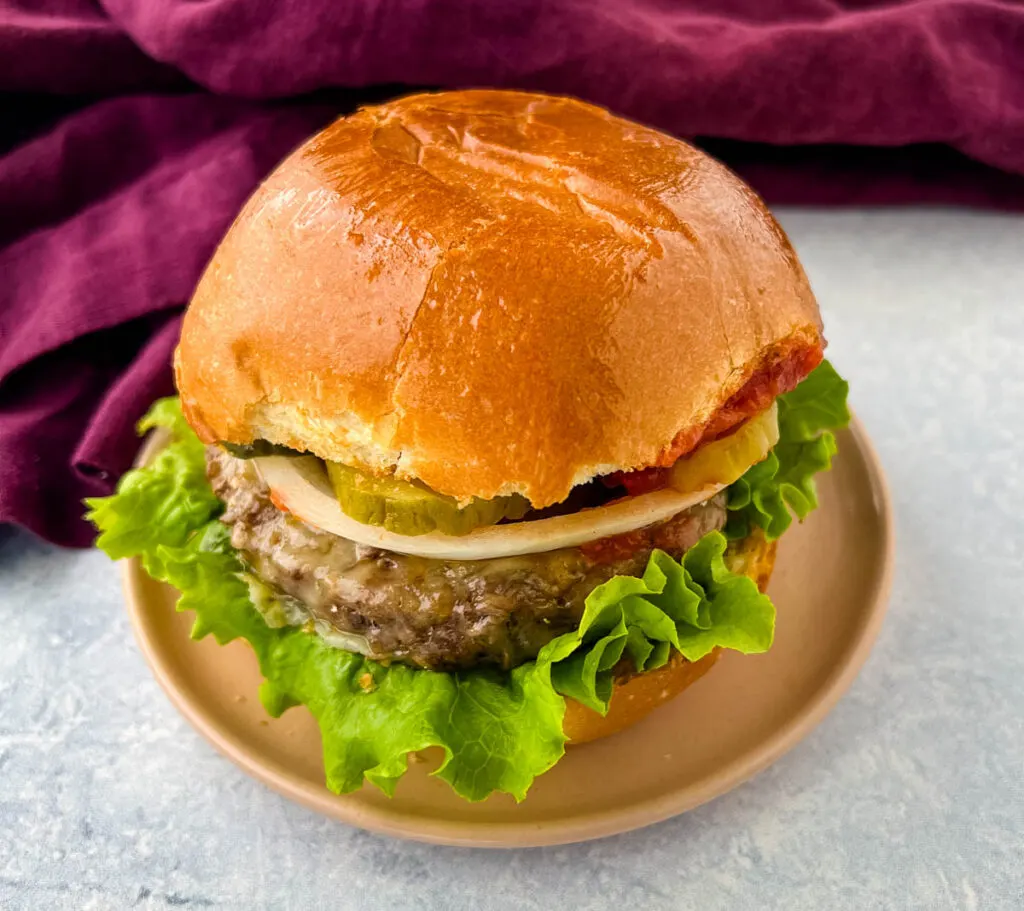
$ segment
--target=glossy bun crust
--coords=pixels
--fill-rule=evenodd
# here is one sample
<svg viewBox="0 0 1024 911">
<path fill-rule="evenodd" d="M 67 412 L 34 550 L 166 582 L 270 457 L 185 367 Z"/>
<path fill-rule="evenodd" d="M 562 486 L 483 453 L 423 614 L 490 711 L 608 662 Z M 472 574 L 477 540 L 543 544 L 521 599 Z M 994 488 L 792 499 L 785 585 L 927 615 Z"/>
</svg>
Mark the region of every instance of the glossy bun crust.
<svg viewBox="0 0 1024 911">
<path fill-rule="evenodd" d="M 819 310 L 788 240 L 759 198 L 725 167 L 687 144 L 575 100 L 523 93 L 480 90 L 411 96 L 339 119 L 288 157 L 248 201 L 207 268 L 184 320 L 175 373 L 187 416 L 201 438 L 243 444 L 261 438 L 398 478 L 415 478 L 461 500 L 521 492 L 537 507 L 561 501 L 573 486 L 601 474 L 653 465 L 679 435 L 701 427 L 754 373 L 787 351 L 822 347 Z"/>
<path fill-rule="evenodd" d="M 705 675 L 717 661 L 721 650 L 717 649 L 696 662 L 685 661 L 677 652 L 663 668 L 637 675 L 626 670 L 616 682 L 607 714 L 603 716 L 573 700 L 567 700 L 563 729 L 572 744 L 580 744 L 614 734 L 638 722 L 655 709 L 679 695 L 682 691 Z M 774 566 L 776 543 L 770 542 L 758 531 L 732 546 L 727 557 L 731 570 L 749 575 L 763 593 L 766 589 Z"/>
</svg>

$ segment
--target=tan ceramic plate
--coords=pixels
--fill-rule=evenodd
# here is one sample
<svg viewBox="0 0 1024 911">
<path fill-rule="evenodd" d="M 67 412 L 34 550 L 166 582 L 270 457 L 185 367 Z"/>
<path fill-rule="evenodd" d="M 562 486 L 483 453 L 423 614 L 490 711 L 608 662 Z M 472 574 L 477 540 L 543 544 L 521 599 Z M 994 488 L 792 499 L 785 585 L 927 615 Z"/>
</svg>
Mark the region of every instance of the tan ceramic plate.
<svg viewBox="0 0 1024 911">
<path fill-rule="evenodd" d="M 194 643 L 188 635 L 193 616 L 174 612 L 175 592 L 149 579 L 135 560 L 126 563 L 125 584 L 129 611 L 140 645 L 155 674 L 177 708 L 214 746 L 259 780 L 300 803 L 348 823 L 382 833 L 446 844 L 500 847 L 560 844 L 611 835 L 663 820 L 723 794 L 778 759 L 812 729 L 837 702 L 866 658 L 883 617 L 893 555 L 892 517 L 880 467 L 861 426 L 842 433 L 833 471 L 819 480 L 822 507 L 784 537 L 770 591 L 778 609 L 777 639 L 769 654 L 750 658 L 727 652 L 712 673 L 636 727 L 612 738 L 569 750 L 562 762 L 538 780 L 521 805 L 501 794 L 474 805 L 455 797 L 446 784 L 429 776 L 430 762 L 414 764 L 390 800 L 368 785 L 353 795 L 337 797 L 324 788 L 318 728 L 304 708 L 291 709 L 277 721 L 266 716 L 256 696 L 260 678 L 254 657 L 243 641 L 220 647 L 210 638 Z M 152 442 L 141 458 L 151 456 L 159 441 Z"/>
</svg>

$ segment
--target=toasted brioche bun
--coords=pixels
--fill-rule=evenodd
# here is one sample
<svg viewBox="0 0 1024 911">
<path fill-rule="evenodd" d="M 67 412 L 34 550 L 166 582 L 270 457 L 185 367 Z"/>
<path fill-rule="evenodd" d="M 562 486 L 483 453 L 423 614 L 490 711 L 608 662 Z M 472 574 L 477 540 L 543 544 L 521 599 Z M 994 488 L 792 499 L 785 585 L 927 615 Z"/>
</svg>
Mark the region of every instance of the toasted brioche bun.
<svg viewBox="0 0 1024 911">
<path fill-rule="evenodd" d="M 699 429 L 753 374 L 789 351 L 822 347 L 819 309 L 788 240 L 759 198 L 726 168 L 688 144 L 572 99 L 484 90 L 415 95 L 341 118 L 289 156 L 248 201 L 208 266 L 189 307 L 174 362 L 186 416 L 203 440 L 243 444 L 263 439 L 368 470 L 420 481 L 460 500 L 520 492 L 538 507 L 562 501 L 573 487 L 597 475 L 654 465 L 680 436 Z"/>
<path fill-rule="evenodd" d="M 697 662 L 688 662 L 676 652 L 666 666 L 641 674 L 630 673 L 631 668 L 627 668 L 615 683 L 607 714 L 603 716 L 573 700 L 567 700 L 563 729 L 571 744 L 580 744 L 614 734 L 638 722 L 656 708 L 674 698 L 709 671 L 719 657 L 720 649 L 716 649 Z M 774 565 L 776 543 L 767 541 L 761 532 L 757 531 L 733 546 L 727 554 L 727 561 L 733 572 L 743 572 L 755 581 L 762 592 L 766 590 Z"/>
</svg>

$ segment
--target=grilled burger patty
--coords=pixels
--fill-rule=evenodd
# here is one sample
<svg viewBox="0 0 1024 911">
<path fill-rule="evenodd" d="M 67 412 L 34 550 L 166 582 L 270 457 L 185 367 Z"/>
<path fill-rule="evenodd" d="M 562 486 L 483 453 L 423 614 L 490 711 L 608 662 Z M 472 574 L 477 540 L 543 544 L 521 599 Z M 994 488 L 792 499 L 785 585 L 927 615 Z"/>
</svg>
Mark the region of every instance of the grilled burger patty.
<svg viewBox="0 0 1024 911">
<path fill-rule="evenodd" d="M 276 508 L 251 462 L 233 457 L 215 445 L 207 448 L 207 471 L 215 493 L 226 505 L 221 520 L 231 527 L 231 541 L 252 573 L 267 588 L 254 600 L 283 606 L 287 622 L 313 621 L 318 631 L 330 641 L 380 660 L 395 660 L 427 668 L 448 669 L 491 663 L 507 669 L 535 657 L 545 643 L 579 625 L 588 592 L 617 574 L 641 575 L 653 548 L 661 548 L 677 558 L 709 531 L 723 527 L 726 517 L 724 495 L 643 530 L 590 545 L 516 557 L 473 561 L 446 561 L 399 554 L 357 544 L 315 528 Z"/>
</svg>

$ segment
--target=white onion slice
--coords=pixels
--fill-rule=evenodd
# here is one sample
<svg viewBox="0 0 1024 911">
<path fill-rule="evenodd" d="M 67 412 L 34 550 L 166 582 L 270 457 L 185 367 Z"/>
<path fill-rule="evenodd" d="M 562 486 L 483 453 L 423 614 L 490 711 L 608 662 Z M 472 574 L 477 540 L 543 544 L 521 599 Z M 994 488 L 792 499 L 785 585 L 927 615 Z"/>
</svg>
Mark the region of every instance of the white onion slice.
<svg viewBox="0 0 1024 911">
<path fill-rule="evenodd" d="M 273 457 L 254 458 L 257 469 L 272 493 L 276 505 L 313 526 L 357 543 L 399 553 L 438 559 L 479 560 L 523 555 L 576 546 L 603 538 L 626 533 L 667 519 L 710 498 L 725 486 L 718 485 L 687 493 L 667 488 L 636 496 L 606 505 L 566 515 L 481 528 L 460 537 L 434 532 L 413 536 L 402 535 L 354 520 L 341 510 L 321 463 L 314 457 Z"/>
</svg>

